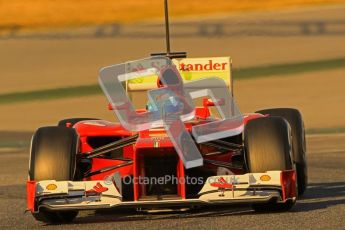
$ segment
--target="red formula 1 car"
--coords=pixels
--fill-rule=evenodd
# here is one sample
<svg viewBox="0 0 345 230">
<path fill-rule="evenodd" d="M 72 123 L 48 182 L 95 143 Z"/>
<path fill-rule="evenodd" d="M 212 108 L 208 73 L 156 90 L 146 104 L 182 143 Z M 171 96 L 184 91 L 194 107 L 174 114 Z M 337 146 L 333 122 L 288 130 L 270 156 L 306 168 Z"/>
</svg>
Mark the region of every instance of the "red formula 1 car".
<svg viewBox="0 0 345 230">
<path fill-rule="evenodd" d="M 185 159 L 181 157 L 171 136 L 162 125 L 136 131 L 130 130 L 121 123 L 115 123 L 99 119 L 81 118 L 66 119 L 59 122 L 57 126 L 41 127 L 33 134 L 30 157 L 29 179 L 27 183 L 27 208 L 37 220 L 48 222 L 68 222 L 73 220 L 80 210 L 90 210 L 114 208 L 131 208 L 142 209 L 194 207 L 209 205 L 226 205 L 242 203 L 249 203 L 256 211 L 288 210 L 293 206 L 298 196 L 305 192 L 307 185 L 307 174 L 305 132 L 302 118 L 299 110 L 288 108 L 278 108 L 258 111 L 251 114 L 236 116 L 241 118 L 240 126 L 221 130 L 222 137 L 217 139 L 211 138 L 193 142 L 202 158 L 202 164 L 187 167 Z M 232 87 L 230 58 L 181 58 L 182 53 L 172 54 L 169 48 L 167 54 L 160 59 L 170 59 L 185 83 L 213 76 L 223 79 L 230 92 Z M 194 127 L 222 120 L 221 115 L 218 119 L 214 110 L 221 102 L 210 101 L 206 96 L 199 107 L 192 108 L 193 115 L 183 121 L 184 127 L 191 137 Z M 138 79 L 125 79 L 122 84 L 133 100 L 141 100 L 143 91 L 154 89 L 158 78 L 158 86 L 164 85 L 159 77 L 148 71 L 150 76 L 146 77 L 141 64 L 134 68 Z M 112 110 L 118 110 L 118 104 L 113 103 L 111 96 L 107 95 Z M 135 110 L 136 114 L 147 113 L 150 109 L 149 103 L 146 109 Z M 157 59 L 147 59 L 154 65 Z M 232 111 L 235 105 L 231 103 L 228 109 Z"/>
</svg>

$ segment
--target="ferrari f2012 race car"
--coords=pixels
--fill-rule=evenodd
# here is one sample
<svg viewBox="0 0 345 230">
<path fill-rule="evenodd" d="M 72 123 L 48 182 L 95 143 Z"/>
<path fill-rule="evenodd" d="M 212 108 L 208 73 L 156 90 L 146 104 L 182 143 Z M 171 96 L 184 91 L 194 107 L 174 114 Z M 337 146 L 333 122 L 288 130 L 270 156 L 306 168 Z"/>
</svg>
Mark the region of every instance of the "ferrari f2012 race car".
<svg viewBox="0 0 345 230">
<path fill-rule="evenodd" d="M 155 55 L 149 58 L 101 68 L 99 79 L 101 87 L 109 101 L 109 109 L 115 113 L 119 121 L 113 122 L 91 118 L 74 118 L 61 120 L 56 126 L 41 127 L 33 134 L 30 153 L 29 176 L 27 183 L 27 208 L 37 220 L 50 223 L 71 222 L 81 210 L 114 209 L 120 208 L 153 209 L 196 207 L 211 205 L 251 204 L 255 211 L 278 211 L 289 210 L 294 204 L 298 196 L 305 192 L 307 185 L 306 144 L 303 120 L 300 112 L 292 108 L 277 108 L 261 110 L 250 114 L 241 114 L 234 100 L 230 57 L 185 58 L 185 53 L 171 53 L 169 46 L 167 53 Z M 134 103 L 141 100 L 145 108 L 135 110 Z"/>
</svg>

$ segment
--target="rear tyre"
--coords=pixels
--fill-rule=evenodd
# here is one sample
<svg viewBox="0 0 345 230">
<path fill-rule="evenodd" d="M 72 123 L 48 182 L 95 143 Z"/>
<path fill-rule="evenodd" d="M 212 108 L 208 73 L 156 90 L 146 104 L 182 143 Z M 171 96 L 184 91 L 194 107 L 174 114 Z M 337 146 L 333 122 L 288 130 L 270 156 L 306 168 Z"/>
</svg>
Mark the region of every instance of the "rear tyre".
<svg viewBox="0 0 345 230">
<path fill-rule="evenodd" d="M 269 109 L 257 111 L 257 113 L 265 114 L 269 114 L 271 116 L 278 116 L 284 118 L 289 124 L 291 128 L 292 140 L 292 151 L 293 161 L 296 167 L 297 179 L 298 195 L 303 195 L 307 187 L 308 181 L 307 163 L 306 156 L 306 145 L 305 132 L 304 125 L 301 113 L 297 109 L 287 108 L 278 108 L 274 109 Z"/>
<path fill-rule="evenodd" d="M 66 124 L 68 123 L 72 124 L 70 125 L 72 126 L 78 122 L 80 121 L 91 120 L 98 120 L 100 119 L 92 118 L 67 118 L 69 119 L 64 119 L 59 121 L 58 124 L 59 127 L 66 127 Z"/>
<path fill-rule="evenodd" d="M 78 145 L 78 136 L 74 129 L 63 127 L 41 127 L 33 134 L 31 149 L 29 171 L 29 179 L 34 181 L 49 180 L 73 180 L 75 176 L 76 164 L 76 156 Z M 72 211 L 54 212 L 46 210 L 39 210 L 39 213 L 34 213 L 33 215 L 36 220 L 51 223 L 71 222 L 76 217 L 78 213 L 77 211 Z"/>
<path fill-rule="evenodd" d="M 245 127 L 244 134 L 245 158 L 248 171 L 252 173 L 261 173 L 274 170 L 289 170 L 293 169 L 293 164 L 291 158 L 291 138 L 289 125 L 283 118 L 275 117 L 263 117 L 265 118 L 260 118 L 249 121 Z M 291 209 L 294 203 L 289 201 L 282 203 L 278 203 L 276 201 L 269 203 L 252 205 L 252 208 L 256 211 L 285 211 Z"/>
</svg>

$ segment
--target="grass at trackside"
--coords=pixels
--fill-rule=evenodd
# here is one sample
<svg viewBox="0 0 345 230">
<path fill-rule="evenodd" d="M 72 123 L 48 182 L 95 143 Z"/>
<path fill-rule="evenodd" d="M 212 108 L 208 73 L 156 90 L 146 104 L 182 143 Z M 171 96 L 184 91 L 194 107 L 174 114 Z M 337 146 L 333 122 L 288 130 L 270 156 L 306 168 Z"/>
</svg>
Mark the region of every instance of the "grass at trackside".
<svg viewBox="0 0 345 230">
<path fill-rule="evenodd" d="M 233 73 L 234 79 L 239 80 L 253 79 L 254 78 L 276 76 L 285 76 L 307 72 L 311 72 L 341 68 L 345 68 L 345 58 L 337 58 L 333 59 L 321 60 L 297 63 L 293 63 L 273 65 L 252 67 L 240 69 L 234 69 Z M 0 104 L 9 104 L 23 102 L 37 101 L 65 98 L 79 97 L 92 95 L 103 94 L 98 84 L 92 84 L 94 85 L 75 86 L 60 88 L 21 92 L 17 92 L 4 94 L 0 94 Z"/>
<path fill-rule="evenodd" d="M 78 97 L 85 96 L 101 94 L 100 86 L 95 84 L 96 85 L 90 85 L 70 87 L 59 88 L 24 92 L 19 92 L 4 94 L 0 94 L 0 104 L 8 104 L 22 102 L 26 102 L 40 100 L 40 101 L 45 100 L 64 98 Z"/>
<path fill-rule="evenodd" d="M 336 128 L 316 128 L 308 129 L 307 128 L 306 133 L 310 135 L 313 134 L 336 134 L 345 133 L 345 127 L 340 127 Z"/>
<path fill-rule="evenodd" d="M 239 80 L 246 79 L 250 79 L 259 77 L 278 76 L 285 75 L 289 75 L 307 72 L 311 72 L 325 70 L 340 68 L 345 68 L 345 58 L 337 58 L 333 59 L 321 60 L 297 63 L 281 64 L 276 65 L 262 66 L 252 67 L 241 69 L 234 69 L 233 74 L 235 79 Z"/>
<path fill-rule="evenodd" d="M 25 148 L 29 146 L 30 145 L 30 141 L 19 141 L 19 140 L 17 141 L 13 140 L 15 141 L 10 141 L 0 142 L 0 148 Z"/>
</svg>

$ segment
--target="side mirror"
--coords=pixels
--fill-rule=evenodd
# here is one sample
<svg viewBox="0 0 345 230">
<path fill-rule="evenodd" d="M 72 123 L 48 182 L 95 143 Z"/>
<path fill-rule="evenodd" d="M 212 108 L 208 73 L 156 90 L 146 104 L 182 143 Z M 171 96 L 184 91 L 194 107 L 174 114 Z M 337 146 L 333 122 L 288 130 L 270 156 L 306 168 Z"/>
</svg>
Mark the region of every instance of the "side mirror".
<svg viewBox="0 0 345 230">
<path fill-rule="evenodd" d="M 113 103 L 108 103 L 108 110 L 114 110 L 114 108 L 112 104 Z"/>
</svg>

